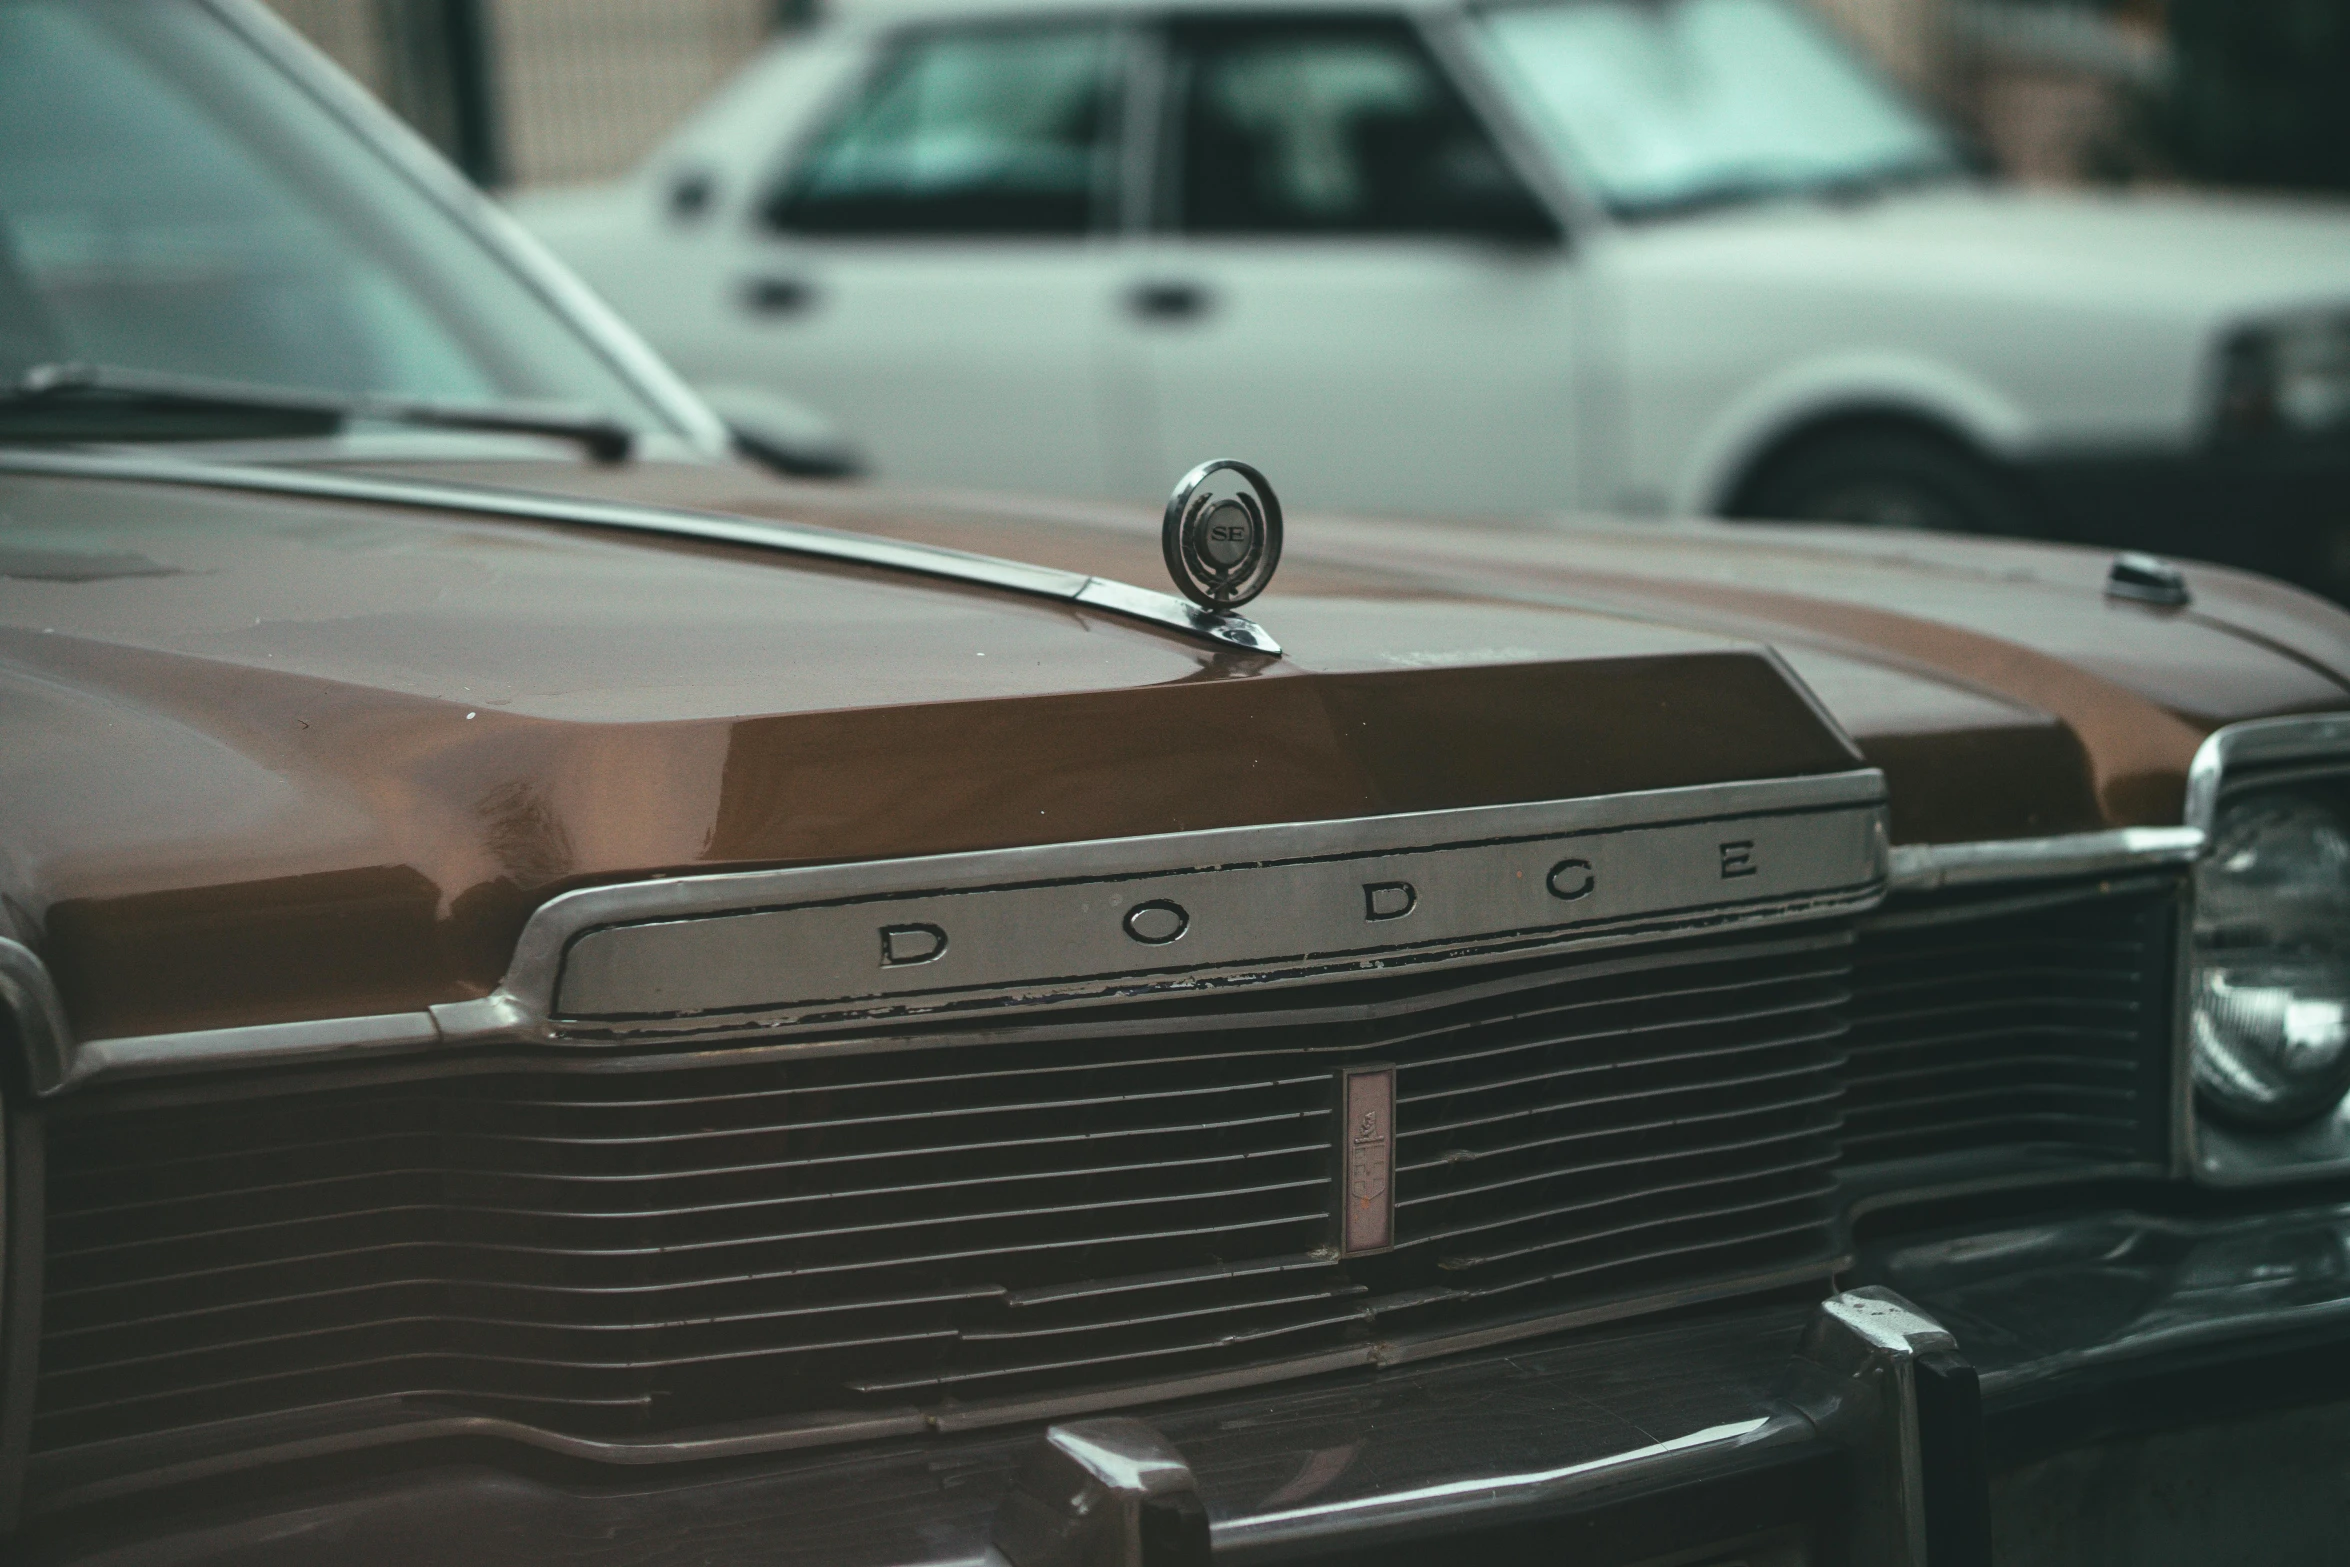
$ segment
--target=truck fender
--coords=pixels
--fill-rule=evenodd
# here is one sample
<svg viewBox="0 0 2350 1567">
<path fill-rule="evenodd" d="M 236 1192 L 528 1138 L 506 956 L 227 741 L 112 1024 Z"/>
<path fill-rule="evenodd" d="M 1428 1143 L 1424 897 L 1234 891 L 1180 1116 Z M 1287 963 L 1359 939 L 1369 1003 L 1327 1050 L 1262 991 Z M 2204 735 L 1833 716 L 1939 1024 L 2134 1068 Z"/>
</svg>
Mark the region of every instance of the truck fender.
<svg viewBox="0 0 2350 1567">
<path fill-rule="evenodd" d="M 1709 421 L 1680 467 L 1669 499 L 1674 513 L 1684 515 L 1715 514 L 1727 506 L 1758 465 L 1794 436 L 1840 418 L 1871 415 L 1904 417 L 1942 428 L 1966 444 L 1997 458 L 2017 457 L 2028 447 L 2032 433 L 2029 415 L 2003 392 L 1977 377 L 1941 363 L 1908 355 L 1872 352 L 1811 361 L 1776 372 L 1739 393 Z"/>
</svg>

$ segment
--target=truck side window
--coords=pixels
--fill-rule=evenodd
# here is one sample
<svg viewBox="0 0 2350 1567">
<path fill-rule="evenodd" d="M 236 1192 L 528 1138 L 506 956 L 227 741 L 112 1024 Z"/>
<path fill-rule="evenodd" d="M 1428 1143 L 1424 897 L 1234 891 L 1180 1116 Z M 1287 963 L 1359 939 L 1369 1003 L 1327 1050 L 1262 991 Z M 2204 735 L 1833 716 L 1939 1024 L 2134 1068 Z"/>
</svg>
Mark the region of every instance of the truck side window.
<svg viewBox="0 0 2350 1567">
<path fill-rule="evenodd" d="M 1488 134 L 1411 27 L 1399 18 L 1344 18 L 1186 24 L 1175 30 L 1176 96 L 1183 117 L 1174 179 L 1179 228 L 1197 234 L 1491 234 L 1525 238 L 1556 237 L 1556 225 L 1508 167 Z"/>
<path fill-rule="evenodd" d="M 899 45 L 848 109 L 823 133 L 764 209 L 770 226 L 795 232 L 837 235 L 1078 235 L 1094 228 L 1097 213 L 1113 212 L 1120 36 L 1101 25 L 969 29 L 920 35 Z"/>
</svg>

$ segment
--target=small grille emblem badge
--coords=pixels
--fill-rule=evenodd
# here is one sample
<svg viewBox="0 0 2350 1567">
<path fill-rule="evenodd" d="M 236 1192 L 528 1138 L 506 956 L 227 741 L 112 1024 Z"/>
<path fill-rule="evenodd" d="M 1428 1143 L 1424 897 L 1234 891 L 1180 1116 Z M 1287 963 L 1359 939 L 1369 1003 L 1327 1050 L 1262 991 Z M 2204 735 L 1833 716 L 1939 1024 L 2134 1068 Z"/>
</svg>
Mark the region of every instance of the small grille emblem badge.
<svg viewBox="0 0 2350 1567">
<path fill-rule="evenodd" d="M 1394 1245 L 1394 1198 L 1393 1193 L 1395 1072 L 1392 1066 L 1354 1068 L 1341 1073 L 1339 1088 L 1342 1106 L 1340 1224 L 1342 1253 L 1349 1256 L 1387 1250 Z"/>
</svg>

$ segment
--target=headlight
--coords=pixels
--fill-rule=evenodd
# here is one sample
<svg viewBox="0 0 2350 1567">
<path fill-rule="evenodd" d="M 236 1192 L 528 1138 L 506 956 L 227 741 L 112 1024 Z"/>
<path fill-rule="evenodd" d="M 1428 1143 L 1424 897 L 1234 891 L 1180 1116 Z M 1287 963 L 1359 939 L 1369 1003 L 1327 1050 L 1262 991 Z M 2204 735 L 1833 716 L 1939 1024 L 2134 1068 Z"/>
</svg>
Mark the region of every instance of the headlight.
<svg viewBox="0 0 2350 1567">
<path fill-rule="evenodd" d="M 2350 828 L 2336 812 L 2308 796 L 2279 791 L 2250 796 L 2221 813 L 2207 858 L 2197 871 L 2191 1028 L 2194 1082 L 2207 1108 L 2224 1119 L 2272 1128 L 2308 1120 L 2332 1108 L 2350 1088 Z"/>
<path fill-rule="evenodd" d="M 2242 331 L 2231 340 L 2224 353 L 2216 421 L 2220 434 L 2233 438 L 2317 434 L 2350 429 L 2350 312 L 2301 316 Z"/>
</svg>

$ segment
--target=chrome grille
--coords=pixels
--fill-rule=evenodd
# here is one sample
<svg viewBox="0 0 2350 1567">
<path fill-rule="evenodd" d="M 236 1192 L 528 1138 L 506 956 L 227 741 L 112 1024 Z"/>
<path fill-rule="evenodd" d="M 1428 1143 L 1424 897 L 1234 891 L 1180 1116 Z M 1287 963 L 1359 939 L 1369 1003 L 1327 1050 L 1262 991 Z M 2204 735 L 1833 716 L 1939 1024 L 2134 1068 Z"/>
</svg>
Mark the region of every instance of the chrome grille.
<svg viewBox="0 0 2350 1567">
<path fill-rule="evenodd" d="M 2126 890 L 2094 885 L 2031 897 L 1942 898 L 1918 909 L 1897 906 L 1862 925 L 1857 943 L 1843 1139 L 1851 1164 L 1992 1149 L 2037 1149 L 2109 1161 L 2158 1160 L 2166 1141 L 2175 884 L 2156 879 Z"/>
<path fill-rule="evenodd" d="M 927 1407 L 1091 1385 L 1130 1385 L 1302 1357 L 1357 1356 L 1393 1336 L 1586 1310 L 1739 1281 L 1824 1275 L 1835 1261 L 1836 1070 L 1851 944 L 1841 932 L 1306 987 L 1266 1000 L 1101 1011 L 1026 1037 L 942 1034 L 842 1051 L 594 1059 L 403 1081 L 288 1079 L 206 1103 L 156 1104 L 92 1094 L 60 1105 L 50 1124 L 48 1266 L 34 1443 L 48 1453 L 187 1425 L 397 1396 L 586 1435 L 669 1432 L 727 1421 Z M 1334 1252 L 1336 1073 L 1373 1062 L 1397 1067 L 1396 1248 L 1351 1260 Z"/>
</svg>

